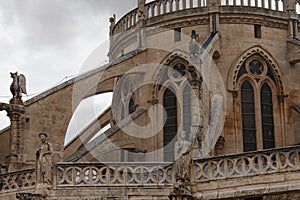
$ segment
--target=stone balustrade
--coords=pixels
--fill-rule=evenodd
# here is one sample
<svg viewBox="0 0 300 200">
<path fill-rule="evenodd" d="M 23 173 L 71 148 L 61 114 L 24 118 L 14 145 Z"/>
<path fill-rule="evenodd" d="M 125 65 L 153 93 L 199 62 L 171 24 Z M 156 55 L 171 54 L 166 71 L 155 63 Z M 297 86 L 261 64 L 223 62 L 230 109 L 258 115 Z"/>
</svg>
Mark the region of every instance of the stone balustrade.
<svg viewBox="0 0 300 200">
<path fill-rule="evenodd" d="M 70 163 L 65 162 L 57 164 L 54 168 L 54 188 L 95 186 L 99 187 L 116 186 L 145 186 L 149 187 L 154 186 L 167 186 L 171 187 L 174 182 L 174 177 L 171 163 L 80 163 Z M 253 152 L 231 155 L 195 160 L 192 172 L 193 182 L 199 184 L 216 181 L 239 178 L 246 178 L 274 174 L 295 173 L 300 170 L 300 146 L 294 146 L 292 147 L 275 149 Z M 0 175 L 0 193 L 26 190 L 35 188 L 35 176 L 34 169 L 10 173 Z"/>
<path fill-rule="evenodd" d="M 154 185 L 170 185 L 174 183 L 171 163 L 58 163 L 57 167 L 56 180 L 57 187 L 72 186 L 76 187 L 81 186 L 132 186 L 145 185 L 149 186 Z M 232 155 L 211 158 L 195 160 L 193 170 L 193 181 L 199 183 L 226 179 L 251 177 L 257 175 L 266 175 L 281 172 L 279 173 L 290 172 L 300 170 L 300 145 L 292 147 L 268 150 Z"/>
<path fill-rule="evenodd" d="M 208 7 L 209 1 L 207 0 L 157 0 L 149 3 L 145 5 L 145 20 L 157 17 L 163 15 L 179 11 L 192 9 L 196 9 Z M 283 12 L 285 7 L 283 0 L 220 0 L 220 5 L 218 6 L 225 7 L 231 6 L 246 7 L 252 7 L 261 8 L 267 10 Z M 135 9 L 130 12 L 124 16 L 117 22 L 113 28 L 113 35 L 117 34 L 130 29 L 135 28 L 138 21 L 138 9 Z M 297 12 L 300 13 L 300 2 L 297 0 Z M 210 5 L 215 1 L 211 1 Z"/>
<path fill-rule="evenodd" d="M 293 171 L 300 170 L 300 162 L 299 158 L 300 154 L 300 146 L 294 146 L 296 147 L 277 149 L 273 150 L 261 151 L 251 153 L 247 153 L 229 156 L 220 157 L 195 161 L 196 182 L 201 182 L 234 178 L 246 177 L 258 175 L 265 175 L 273 173 L 284 172 L 288 172 Z"/>
<path fill-rule="evenodd" d="M 270 10 L 281 11 L 285 10 L 284 9 L 284 4 L 283 0 L 221 0 L 221 6 L 236 6 L 253 7 L 262 8 Z"/>
<path fill-rule="evenodd" d="M 125 186 L 138 186 L 145 185 L 149 186 L 154 185 L 168 185 L 172 184 L 172 172 L 170 163 L 72 163 L 74 164 L 66 163 L 59 163 L 57 166 L 56 181 L 57 187 L 72 186 L 78 187 L 79 186 L 119 186 L 117 185 Z"/>
<path fill-rule="evenodd" d="M 31 170 L 27 170 L 9 173 L 4 174 L 0 174 L 0 193 L 15 190 L 22 190 L 26 189 L 35 188 L 36 179 L 35 176 L 35 170 L 33 169 L 29 169 Z"/>
</svg>

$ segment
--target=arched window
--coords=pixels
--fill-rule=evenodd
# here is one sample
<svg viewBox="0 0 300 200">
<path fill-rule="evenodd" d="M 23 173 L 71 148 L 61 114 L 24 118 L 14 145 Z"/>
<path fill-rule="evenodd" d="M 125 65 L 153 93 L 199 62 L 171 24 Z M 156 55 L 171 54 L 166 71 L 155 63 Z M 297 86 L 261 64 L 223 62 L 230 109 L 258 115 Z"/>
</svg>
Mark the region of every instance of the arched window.
<svg viewBox="0 0 300 200">
<path fill-rule="evenodd" d="M 261 115 L 262 123 L 263 143 L 263 148 L 266 149 L 273 148 L 275 147 L 274 130 L 274 125 L 273 108 L 272 91 L 270 87 L 267 83 L 264 83 L 262 87 L 260 92 L 261 104 Z"/>
<path fill-rule="evenodd" d="M 244 81 L 241 87 L 241 98 L 242 120 L 243 140 L 243 147 L 245 152 L 249 151 L 253 151 L 257 149 L 256 136 L 255 112 L 254 93 L 252 85 L 250 84 L 248 80 L 247 80 L 245 81 Z"/>
<path fill-rule="evenodd" d="M 265 60 L 258 56 L 253 56 L 245 61 L 242 65 L 238 74 L 238 78 L 242 79 L 240 89 L 240 99 L 242 124 L 243 149 L 245 152 L 250 151 L 254 151 L 258 149 L 269 149 L 275 147 L 274 115 L 273 114 L 273 93 L 270 85 L 271 83 L 275 89 L 276 87 L 276 81 L 273 72 L 270 67 Z"/>
<path fill-rule="evenodd" d="M 177 101 L 175 93 L 170 89 L 168 87 L 164 93 L 163 100 L 163 104 L 165 111 L 165 117 L 166 121 L 163 128 L 164 132 L 163 138 L 164 152 L 164 160 L 167 161 L 173 161 L 174 159 L 174 145 L 176 141 L 177 137 L 176 138 L 177 132 Z"/>
</svg>

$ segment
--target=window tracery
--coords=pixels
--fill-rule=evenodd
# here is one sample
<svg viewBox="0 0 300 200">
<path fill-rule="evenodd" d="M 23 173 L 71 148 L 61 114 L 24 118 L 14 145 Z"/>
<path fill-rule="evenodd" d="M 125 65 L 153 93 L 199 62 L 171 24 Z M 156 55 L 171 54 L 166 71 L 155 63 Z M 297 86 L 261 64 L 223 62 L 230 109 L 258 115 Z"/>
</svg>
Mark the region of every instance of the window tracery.
<svg viewBox="0 0 300 200">
<path fill-rule="evenodd" d="M 243 151 L 254 151 L 258 149 L 267 149 L 275 147 L 274 115 L 273 103 L 274 101 L 274 96 L 277 92 L 277 84 L 270 66 L 264 59 L 257 55 L 254 55 L 246 60 L 242 65 L 238 74 L 238 80 L 240 87 L 240 103 L 241 121 L 242 131 Z"/>
</svg>

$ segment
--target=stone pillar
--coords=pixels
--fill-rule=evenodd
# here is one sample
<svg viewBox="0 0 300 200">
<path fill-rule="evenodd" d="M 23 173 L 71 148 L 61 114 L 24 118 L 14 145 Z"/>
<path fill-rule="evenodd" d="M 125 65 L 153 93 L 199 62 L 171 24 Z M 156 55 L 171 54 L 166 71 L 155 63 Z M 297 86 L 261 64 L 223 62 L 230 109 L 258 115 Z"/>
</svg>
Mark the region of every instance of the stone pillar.
<svg viewBox="0 0 300 200">
<path fill-rule="evenodd" d="M 146 4 L 146 0 L 138 0 L 138 18 L 137 27 L 136 32 L 137 30 L 137 48 L 138 50 L 142 50 L 146 48 L 146 41 L 144 29 L 145 23 L 145 21 L 147 17 L 147 13 L 145 5 Z"/>
<path fill-rule="evenodd" d="M 298 16 L 296 12 L 296 0 L 284 0 L 284 12 L 286 12 L 288 17 L 288 39 L 293 39 L 297 38 L 298 30 Z"/>
<path fill-rule="evenodd" d="M 209 8 L 210 24 L 210 32 L 213 33 L 214 33 L 218 32 L 219 28 L 219 10 L 220 0 L 207 0 L 208 10 Z"/>
<path fill-rule="evenodd" d="M 23 155 L 22 156 L 23 148 L 23 137 L 24 127 L 25 121 L 24 123 L 25 118 L 24 113 L 25 115 L 25 108 L 23 105 L 11 104 L 7 104 L 1 103 L 0 106 L 0 111 L 2 110 L 6 110 L 10 119 L 11 123 L 10 128 L 10 144 L 9 155 L 5 158 L 7 158 L 7 161 L 6 161 L 9 165 L 8 170 L 9 172 L 14 171 L 18 171 L 16 170 L 22 169 L 22 165 Z"/>
</svg>

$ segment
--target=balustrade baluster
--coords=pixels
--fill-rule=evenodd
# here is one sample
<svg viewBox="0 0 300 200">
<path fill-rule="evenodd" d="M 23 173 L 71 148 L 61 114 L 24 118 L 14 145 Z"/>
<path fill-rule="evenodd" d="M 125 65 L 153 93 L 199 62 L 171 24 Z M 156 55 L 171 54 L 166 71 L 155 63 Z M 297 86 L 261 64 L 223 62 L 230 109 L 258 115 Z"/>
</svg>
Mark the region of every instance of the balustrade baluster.
<svg viewBox="0 0 300 200">
<path fill-rule="evenodd" d="M 279 0 L 275 0 L 275 7 L 276 11 L 279 11 Z"/>
<path fill-rule="evenodd" d="M 176 11 L 179 11 L 180 7 L 179 6 L 180 1 L 179 3 L 180 0 L 176 0 Z"/>
<path fill-rule="evenodd" d="M 186 0 L 182 0 L 182 4 L 183 8 L 181 9 L 185 10 L 186 8 Z"/>
<path fill-rule="evenodd" d="M 163 1 L 162 2 L 163 10 L 162 14 L 166 14 L 166 9 L 167 11 L 166 7 L 167 1 L 165 0 Z"/>
<path fill-rule="evenodd" d="M 161 2 L 158 2 L 157 5 L 157 15 L 161 15 Z"/>
<path fill-rule="evenodd" d="M 151 7 L 151 17 L 154 17 L 155 16 L 155 12 L 154 8 L 155 10 L 155 6 L 154 3 Z"/>
<path fill-rule="evenodd" d="M 268 0 L 268 6 L 271 11 L 272 8 L 272 0 Z"/>
</svg>

